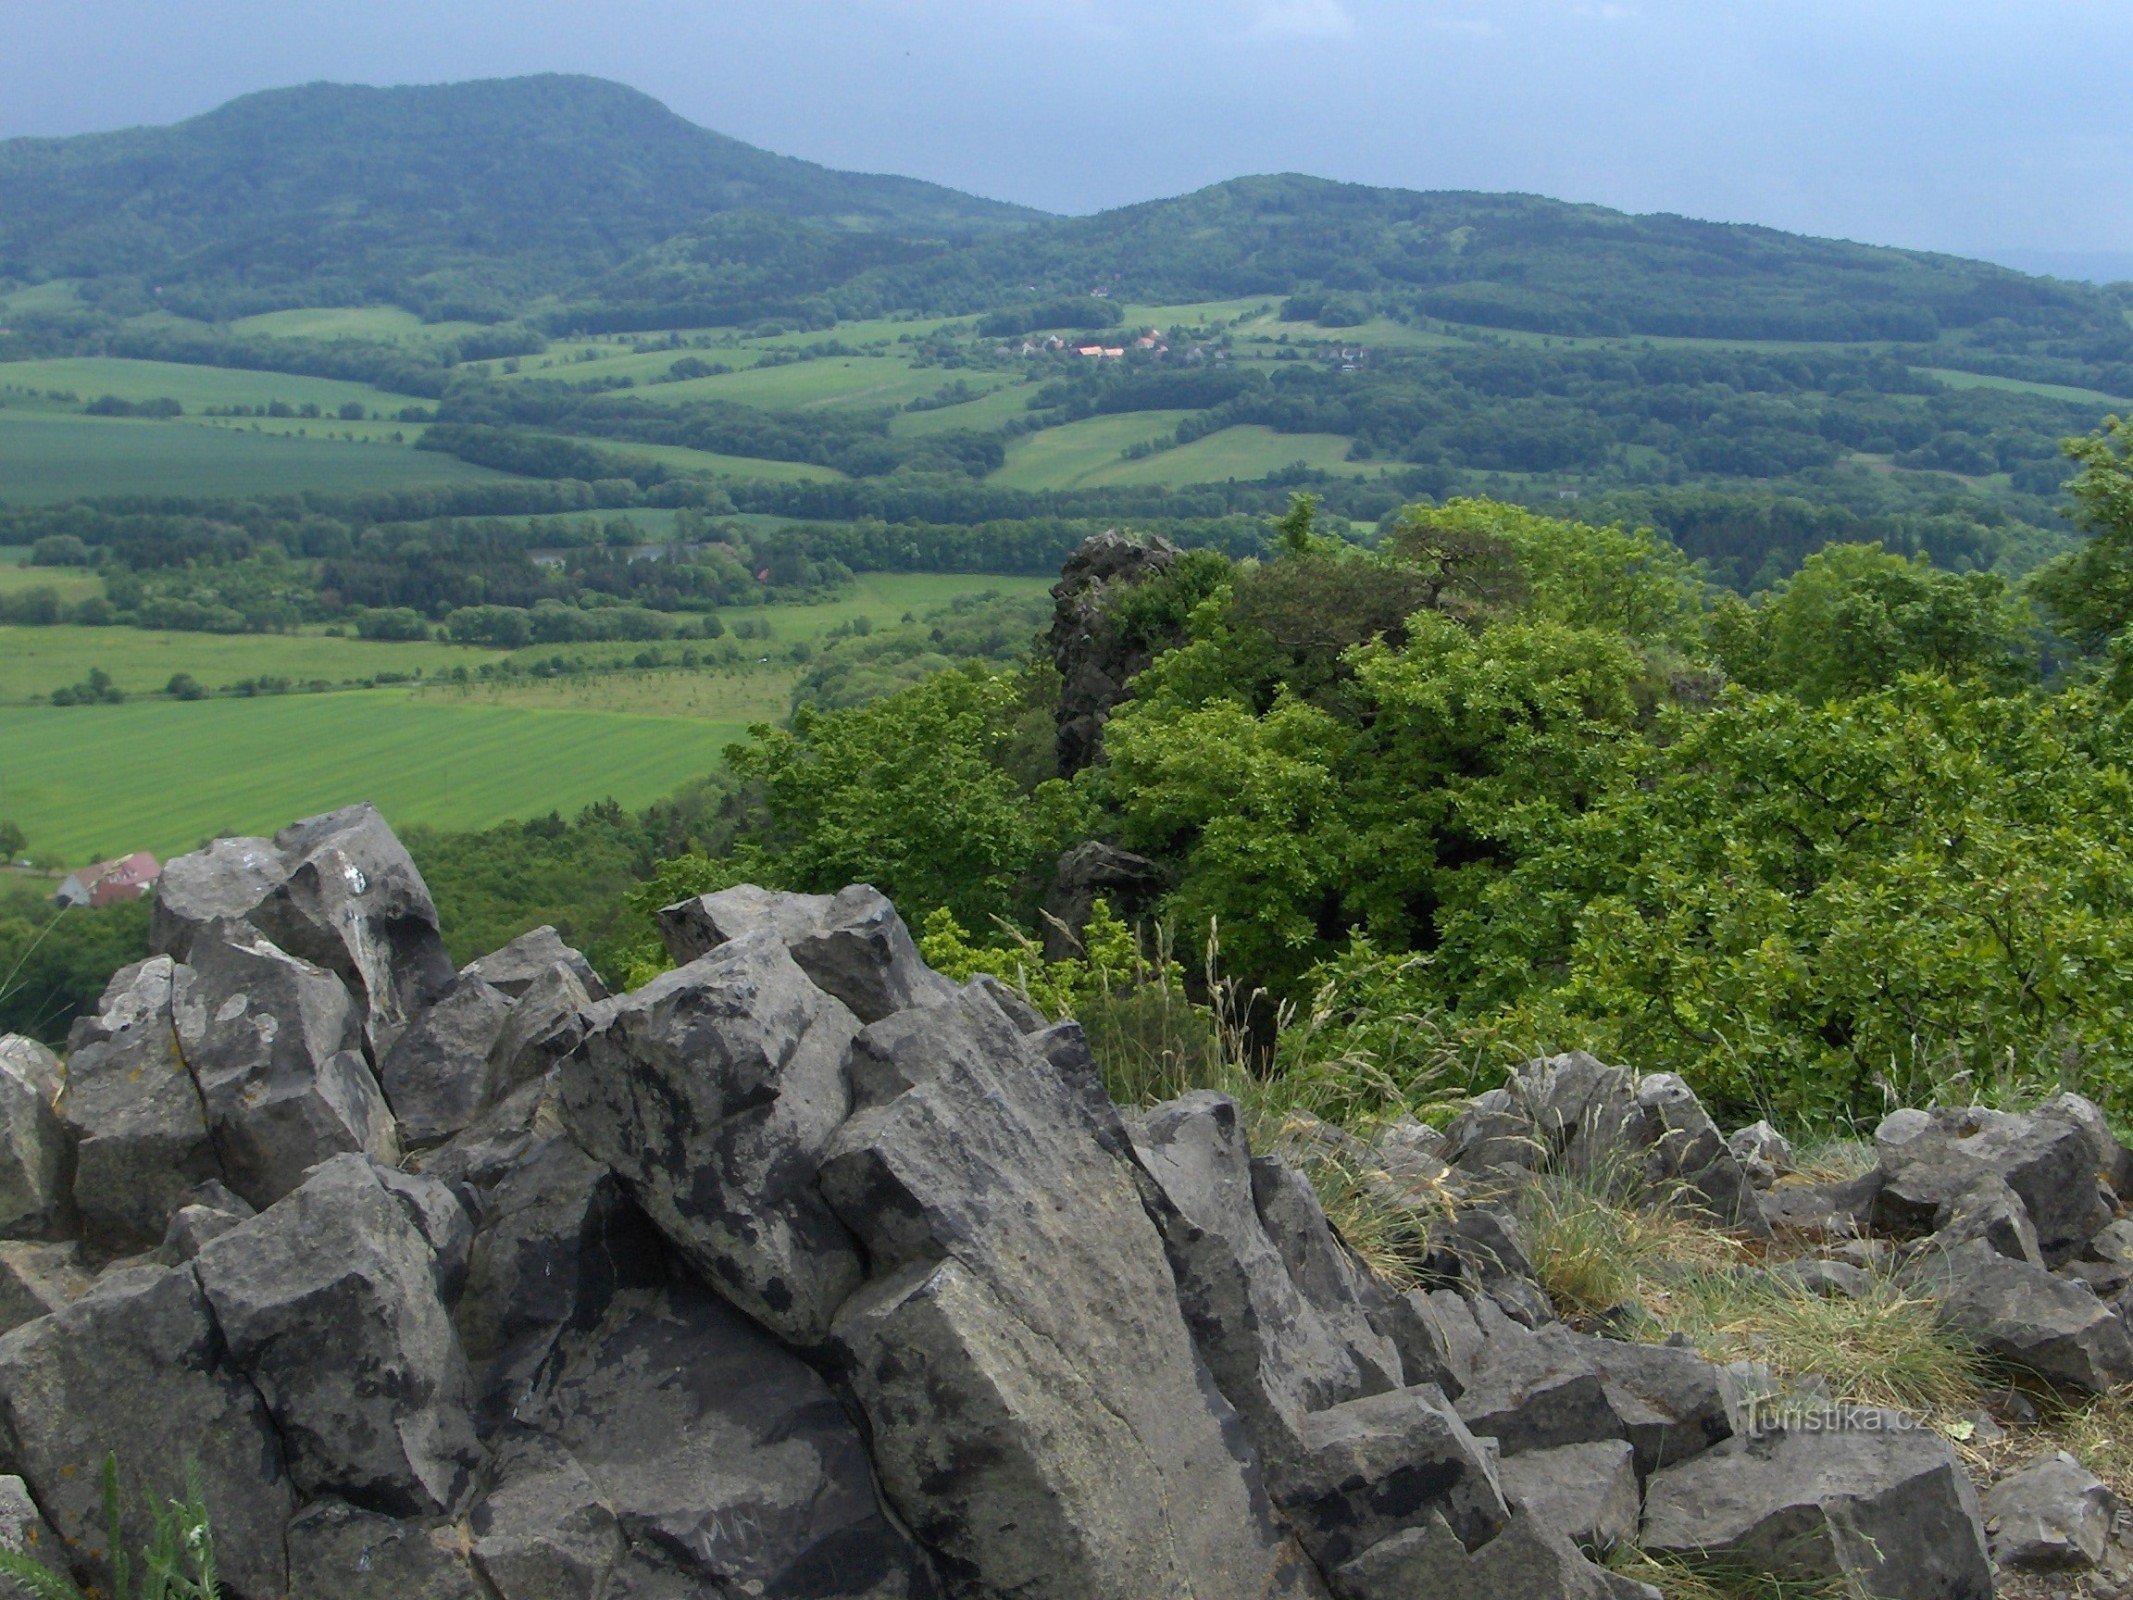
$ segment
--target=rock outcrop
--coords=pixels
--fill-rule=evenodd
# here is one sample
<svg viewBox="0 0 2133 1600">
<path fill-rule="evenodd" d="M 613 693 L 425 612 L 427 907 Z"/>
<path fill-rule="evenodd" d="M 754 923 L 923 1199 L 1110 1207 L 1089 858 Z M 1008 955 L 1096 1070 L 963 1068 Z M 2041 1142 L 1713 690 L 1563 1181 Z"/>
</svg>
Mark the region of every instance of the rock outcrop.
<svg viewBox="0 0 2133 1600">
<path fill-rule="evenodd" d="M 2133 1379 L 2123 1310 L 2133 1226 L 2111 1220 L 2128 1166 L 2093 1108 L 2067 1097 L 2025 1117 L 1935 1111 L 1890 1120 L 1872 1173 L 1839 1186 L 1807 1184 L 1767 1126 L 1724 1138 L 1684 1084 L 1571 1055 L 1531 1064 L 1440 1132 L 1398 1123 L 1371 1145 L 1304 1116 L 1256 1151 L 1239 1105 L 1212 1092 L 1121 1112 L 1080 1034 L 989 979 L 959 987 L 927 968 L 894 906 L 870 888 L 814 897 L 738 888 L 666 908 L 674 970 L 618 996 L 548 929 L 451 973 L 419 874 L 373 812 L 360 807 L 172 862 L 154 912 L 156 955 L 117 974 L 61 1060 L 21 1040 L 0 1040 L 0 1475 L 0 1537 L 108 1583 L 98 1464 L 116 1452 L 136 1518 L 196 1460 L 233 1600 L 624 1600 L 1187 1600 L 1650 1595 L 1598 1562 L 1617 1545 L 1711 1553 L 1897 1600 L 1972 1600 L 1992 1593 L 1992 1550 L 2006 1565 L 2093 1564 L 2116 1504 L 2074 1464 L 2047 1460 L 1993 1488 L 1986 1507 L 1938 1435 L 1794 1394 L 1770 1411 L 1768 1374 L 1567 1326 L 1536 1282 L 1514 1204 L 1519 1186 L 1571 1171 L 1808 1253 L 1784 1268 L 1801 1293 L 1867 1294 L 1863 1260 L 1894 1261 L 1993 1353 L 2075 1389 Z M 1322 1159 L 1433 1217 L 1420 1286 L 1377 1280 L 1334 1230 L 1298 1164 Z M 1112 550 L 1084 589 L 1148 564 Z"/>
<path fill-rule="evenodd" d="M 1052 590 L 1056 610 L 1048 639 L 1050 655 L 1062 682 L 1056 717 L 1057 762 L 1060 776 L 1070 776 L 1096 760 L 1102 728 L 1133 676 L 1153 662 L 1157 643 L 1125 635 L 1107 607 L 1118 592 L 1162 573 L 1177 561 L 1180 551 L 1161 537 L 1137 539 L 1110 530 L 1086 540 L 1064 564 L 1061 580 Z"/>
</svg>

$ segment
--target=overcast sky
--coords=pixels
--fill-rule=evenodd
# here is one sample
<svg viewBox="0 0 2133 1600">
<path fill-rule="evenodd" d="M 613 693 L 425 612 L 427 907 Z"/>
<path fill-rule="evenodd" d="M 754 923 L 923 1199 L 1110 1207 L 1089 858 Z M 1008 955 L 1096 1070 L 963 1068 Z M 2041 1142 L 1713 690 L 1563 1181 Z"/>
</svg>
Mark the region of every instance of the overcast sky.
<svg viewBox="0 0 2133 1600">
<path fill-rule="evenodd" d="M 1403 187 L 1512 190 L 1881 242 L 1988 254 L 2072 272 L 2082 256 L 2122 257 L 2118 274 L 2133 276 L 2133 5 L 2123 0 L 510 0 L 0 0 L 0 136 L 65 133 L 179 119 L 249 90 L 317 79 L 395 84 L 566 69 L 614 78 L 648 91 L 694 121 L 772 149 L 844 167 L 906 173 L 1058 211 L 1085 211 L 1186 190 L 1241 173 L 1287 170 Z"/>
</svg>

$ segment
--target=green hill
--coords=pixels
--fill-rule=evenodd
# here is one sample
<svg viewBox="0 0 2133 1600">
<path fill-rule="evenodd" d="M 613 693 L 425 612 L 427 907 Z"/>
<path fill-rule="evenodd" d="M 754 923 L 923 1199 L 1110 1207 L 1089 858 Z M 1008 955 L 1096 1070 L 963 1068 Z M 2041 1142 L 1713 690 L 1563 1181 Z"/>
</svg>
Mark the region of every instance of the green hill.
<svg viewBox="0 0 2133 1600">
<path fill-rule="evenodd" d="M 1037 214 L 910 179 L 852 174 L 769 153 L 691 124 L 643 93 L 593 78 L 553 75 L 438 86 L 383 88 L 320 84 L 254 94 L 175 126 L 0 143 L 0 273 L 11 277 L 134 278 L 173 309 L 225 315 L 288 306 L 396 300 L 432 316 L 514 314 L 527 298 L 594 276 L 707 215 L 743 209 L 848 231 L 955 237 L 1027 221 Z"/>
</svg>

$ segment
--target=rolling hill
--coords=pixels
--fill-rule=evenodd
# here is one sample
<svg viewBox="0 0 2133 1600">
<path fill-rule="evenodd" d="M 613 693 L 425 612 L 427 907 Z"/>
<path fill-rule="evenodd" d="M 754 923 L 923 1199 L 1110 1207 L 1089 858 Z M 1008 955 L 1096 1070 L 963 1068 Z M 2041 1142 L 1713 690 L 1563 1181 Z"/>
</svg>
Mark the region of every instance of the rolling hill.
<svg viewBox="0 0 2133 1600">
<path fill-rule="evenodd" d="M 447 85 L 386 88 L 317 84 L 253 94 L 175 126 L 0 143 L 0 275 L 135 280 L 173 309 L 230 314 L 289 306 L 395 300 L 430 315 L 508 316 L 528 298 L 594 276 L 711 214 L 740 210 L 821 224 L 833 231 L 952 238 L 1027 222 L 1037 214 L 912 179 L 846 173 L 764 151 L 689 123 L 643 93 L 595 78 L 554 75 Z"/>
</svg>

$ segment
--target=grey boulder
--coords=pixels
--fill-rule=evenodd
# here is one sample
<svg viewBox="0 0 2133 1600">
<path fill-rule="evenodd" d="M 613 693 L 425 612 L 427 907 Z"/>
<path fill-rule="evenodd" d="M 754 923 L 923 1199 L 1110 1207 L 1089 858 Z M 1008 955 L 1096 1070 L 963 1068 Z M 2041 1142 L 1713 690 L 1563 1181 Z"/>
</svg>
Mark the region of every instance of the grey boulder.
<svg viewBox="0 0 2133 1600">
<path fill-rule="evenodd" d="M 1982 1508 L 1994 1558 L 2001 1567 L 2023 1569 L 2083 1569 L 2097 1567 L 2103 1560 L 2119 1503 L 2116 1495 L 2071 1455 L 2057 1451 L 1995 1483 L 1983 1496 Z"/>
<path fill-rule="evenodd" d="M 577 1592 L 564 1581 L 574 1572 L 597 1578 L 603 1560 L 613 1563 L 605 1594 L 673 1580 L 676 1594 L 749 1594 L 788 1600 L 912 1600 L 935 1592 L 924 1559 L 881 1507 L 860 1435 L 822 1378 L 719 1298 L 691 1285 L 618 1294 L 595 1326 L 572 1337 L 541 1392 L 520 1409 L 527 1427 L 544 1438 L 505 1442 L 497 1486 L 474 1517 L 476 1559 L 507 1600 Z"/>
<path fill-rule="evenodd" d="M 0 1237 L 48 1237 L 64 1228 L 67 1218 L 69 1149 L 53 1105 L 60 1088 L 58 1061 L 45 1047 L 19 1035 L 0 1036 Z"/>
<path fill-rule="evenodd" d="M 1971 1191 L 1998 1179 L 2014 1193 L 2026 1209 L 2045 1260 L 2058 1261 L 2077 1248 L 2110 1220 L 2110 1209 L 2098 1191 L 2098 1149 L 2092 1132 L 2068 1116 L 2012 1113 L 1973 1108 L 1898 1111 L 1885 1118 L 1874 1134 L 1883 1179 L 1876 1218 L 1898 1232 L 1929 1233 L 1944 1226 L 1956 1203 Z"/>
<path fill-rule="evenodd" d="M 449 1526 L 433 1528 L 420 1521 L 395 1518 L 328 1497 L 311 1503 L 291 1521 L 286 1532 L 291 1600 L 489 1600 L 471 1570 L 460 1531 Z"/>
<path fill-rule="evenodd" d="M 608 998 L 608 992 L 590 964 L 582 954 L 565 943 L 552 925 L 543 925 L 521 935 L 499 949 L 470 963 L 461 973 L 461 980 L 478 979 L 513 999 L 519 998 L 544 971 L 553 966 L 564 965 L 593 1000 Z"/>
<path fill-rule="evenodd" d="M 65 1307 L 86 1293 L 92 1281 L 82 1266 L 79 1246 L 74 1243 L 44 1243 L 9 1241 L 0 1243 L 0 1334 Z"/>
<path fill-rule="evenodd" d="M 378 1081 L 398 1123 L 402 1142 L 413 1149 L 441 1142 L 473 1121 L 482 1109 L 486 1060 L 512 1009 L 512 995 L 468 969 L 400 1035 L 379 1062 Z"/>
<path fill-rule="evenodd" d="M 982 991 L 965 988 L 945 1003 L 902 1011 L 866 1029 L 852 1051 L 856 1114 L 835 1136 L 820 1170 L 822 1190 L 865 1249 L 872 1277 L 837 1313 L 837 1348 L 872 1433 L 874 1459 L 888 1498 L 913 1531 L 976 1588 L 1044 1600 L 1115 1594 L 1214 1596 L 1323 1593 L 1313 1570 L 1276 1526 L 1235 1414 L 1204 1374 L 1179 1306 L 1171 1268 L 1128 1168 L 1103 1143 L 1085 1104 Z"/>
<path fill-rule="evenodd" d="M 1553 1324 L 1538 1332 L 1492 1339 L 1483 1348 L 1472 1375 L 1457 1403 L 1459 1414 L 1474 1433 L 1496 1438 L 1506 1458 L 1528 1451 L 1628 1437 L 1627 1425 L 1615 1409 L 1591 1352 L 1595 1342 Z"/>
<path fill-rule="evenodd" d="M 1498 1478 L 1508 1505 L 1528 1512 L 1536 1523 L 1561 1534 L 1583 1549 L 1604 1553 L 1635 1540 L 1639 1525 L 1641 1497 L 1633 1450 L 1626 1439 L 1569 1445 L 1509 1457 L 1498 1466 Z"/>
<path fill-rule="evenodd" d="M 1270 1234 L 1254 1197 L 1254 1163 L 1234 1101 L 1204 1090 L 1154 1108 L 1129 1123 L 1134 1151 L 1166 1203 L 1153 1211 L 1174 1271 L 1186 1320 L 1215 1380 L 1242 1417 L 1263 1457 L 1280 1460 L 1297 1453 L 1297 1429 L 1305 1415 L 1368 1394 L 1402 1386 L 1401 1363 L 1352 1299 L 1321 1306 L 1309 1298 Z"/>
<path fill-rule="evenodd" d="M 1334 1587 L 1341 1600 L 1413 1600 L 1444 1595 L 1462 1600 L 1659 1600 L 1658 1592 L 1597 1567 L 1560 1532 L 1531 1512 L 1519 1511 L 1498 1535 L 1472 1550 L 1439 1518 L 1383 1541 L 1334 1571 Z"/>
<path fill-rule="evenodd" d="M 171 1012 L 174 962 L 159 956 L 119 971 L 106 989 L 95 1013 L 78 1019 L 70 1035 L 68 1081 L 58 1112 L 75 1149 L 72 1197 L 86 1242 L 94 1249 L 115 1254 L 148 1250 L 161 1242 L 169 1220 L 195 1185 L 222 1175 L 199 1091 L 179 1050 Z"/>
<path fill-rule="evenodd" d="M 285 951 L 335 973 L 347 984 L 359 1007 L 367 1050 L 373 1062 L 382 1058 L 407 1024 L 448 986 L 454 973 L 439 936 L 436 909 L 413 861 L 372 806 L 357 805 L 292 824 L 272 840 L 227 839 L 168 864 L 160 881 L 151 926 L 152 949 L 190 961 L 193 944 L 220 919 L 243 918 Z"/>
<path fill-rule="evenodd" d="M 326 1162 L 293 1194 L 203 1247 L 194 1264 L 234 1363 L 253 1380 L 289 1452 L 289 1476 L 306 1497 L 334 1495 L 364 1508 L 398 1516 L 447 1514 L 464 1499 L 480 1457 L 469 1413 L 470 1385 L 464 1357 L 438 1290 L 435 1251 L 405 1204 L 366 1158 L 350 1155 Z"/>
<path fill-rule="evenodd" d="M 254 1207 L 265 1207 L 294 1189 L 309 1168 L 337 1154 L 361 1152 L 390 1163 L 399 1155 L 391 1113 L 362 1054 L 361 1022 L 344 986 L 333 974 L 283 951 L 244 921 L 216 921 L 197 931 L 188 962 L 173 970 L 172 1009 L 178 1049 L 198 1090 L 224 1183 Z"/>
<path fill-rule="evenodd" d="M 1327 1409 L 1304 1420 L 1302 1458 L 1275 1473 L 1276 1497 L 1314 1560 L 1327 1569 L 1341 1565 L 1386 1538 L 1434 1519 L 1451 1528 L 1466 1547 L 1476 1546 L 1496 1536 L 1510 1516 L 1490 1455 L 1433 1386 L 1377 1394 Z"/>
<path fill-rule="evenodd" d="M 108 1589 L 107 1541 L 100 1472 L 107 1452 L 119 1455 L 127 1507 L 122 1535 L 131 1549 L 146 1543 L 150 1530 L 146 1507 L 183 1490 L 183 1465 L 197 1461 L 224 1580 L 243 1596 L 279 1596 L 287 1587 L 281 1531 L 295 1505 L 274 1428 L 251 1383 L 226 1364 L 214 1319 L 192 1269 L 145 1266 L 109 1273 L 83 1298 L 0 1339 L 0 1456 L 27 1481 L 40 1507 L 63 1538 L 75 1574 Z"/>
<path fill-rule="evenodd" d="M 858 1025 L 848 1009 L 813 984 L 777 938 L 764 931 L 729 942 L 629 994 L 594 1007 L 582 1042 L 558 1071 L 558 1100 L 569 1131 L 594 1159 L 612 1168 L 653 1222 L 692 1266 L 750 1315 L 795 1344 L 818 1344 L 828 1336 L 831 1315 L 864 1276 L 858 1251 L 815 1185 L 817 1164 L 851 1107 L 844 1062 Z"/>
<path fill-rule="evenodd" d="M 482 1070 L 478 1105 L 484 1107 L 501 1102 L 523 1085 L 540 1080 L 584 1039 L 592 997 L 570 965 L 558 962 L 534 977 L 506 1014 L 487 1051 Z"/>
<path fill-rule="evenodd" d="M 817 986 L 843 1003 L 863 1023 L 872 1023 L 902 1008 L 939 1001 L 954 987 L 926 966 L 894 906 L 878 890 L 862 885 L 849 887 L 832 896 L 787 894 L 744 885 L 663 908 L 659 914 L 662 933 L 675 962 L 682 965 L 748 933 L 765 933 L 787 947 L 793 959 Z"/>
<path fill-rule="evenodd" d="M 1587 1347 L 1613 1411 L 1623 1422 L 1641 1476 L 1688 1459 L 1742 1431 L 1745 1424 L 1735 1386 L 1728 1384 L 1726 1372 L 1688 1348 L 1596 1339 Z"/>
<path fill-rule="evenodd" d="M 1994 1587 L 1977 1495 L 1944 1441 L 1925 1427 L 1891 1412 L 1847 1416 L 1842 1427 L 1772 1430 L 1729 1440 L 1692 1459 L 1654 1474 L 1647 1483 L 1642 1544 L 1648 1551 L 1681 1556 L 1707 1555 L 1730 1559 L 1782 1579 L 1849 1582 L 1877 1600 L 1991 1600 Z"/>
<path fill-rule="evenodd" d="M 565 1137 L 551 1136 L 534 1144 L 482 1194 L 482 1222 L 473 1236 L 465 1285 L 455 1309 L 455 1322 L 475 1377 L 477 1423 L 493 1428 L 522 1403 L 564 1331 L 596 1322 L 618 1289 L 655 1283 L 665 1275 L 666 1261 L 659 1240 L 607 1167 L 593 1161 Z"/>
<path fill-rule="evenodd" d="M 2068 1281 L 2030 1263 L 2005 1257 L 1983 1242 L 1973 1241 L 1945 1251 L 1934 1249 L 1919 1264 L 1917 1278 L 1937 1300 L 1943 1320 L 1990 1355 L 2052 1381 L 2099 1394 L 2133 1380 L 2133 1343 L 2125 1323 L 2085 1285 Z"/>
</svg>

